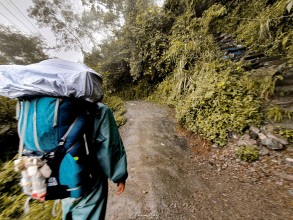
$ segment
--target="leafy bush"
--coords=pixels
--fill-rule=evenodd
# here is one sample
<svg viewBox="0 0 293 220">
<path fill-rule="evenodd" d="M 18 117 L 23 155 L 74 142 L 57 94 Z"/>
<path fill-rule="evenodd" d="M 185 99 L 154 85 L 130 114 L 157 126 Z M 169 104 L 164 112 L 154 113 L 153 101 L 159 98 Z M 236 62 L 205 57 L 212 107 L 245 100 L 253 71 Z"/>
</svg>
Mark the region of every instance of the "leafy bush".
<svg viewBox="0 0 293 220">
<path fill-rule="evenodd" d="M 161 12 L 160 8 L 154 6 L 154 7 L 145 10 L 138 14 L 135 20 L 132 39 L 133 37 L 135 42 L 135 47 L 131 50 L 130 69 L 130 73 L 134 80 L 142 79 L 147 80 L 149 84 L 153 84 L 159 82 L 164 78 L 170 73 L 172 68 L 172 64 L 164 52 L 168 50 L 169 44 L 168 34 L 172 26 L 174 19 L 173 17 L 167 14 Z"/>
<path fill-rule="evenodd" d="M 265 68 L 247 72 L 244 63 L 233 63 L 223 59 L 224 55 L 215 41 L 215 36 L 224 33 L 231 33 L 239 44 L 246 46 L 248 50 L 256 52 L 263 51 L 270 56 L 280 56 L 288 59 L 289 67 L 293 65 L 292 22 L 292 2 L 287 0 L 274 1 L 260 0 L 253 1 L 245 0 L 230 1 L 226 0 L 182 0 L 166 0 L 162 9 L 156 6 L 144 8 L 133 5 L 132 13 L 126 21 L 124 26 L 114 39 L 101 47 L 101 53 L 94 57 L 98 59 L 105 57 L 101 62 L 97 61 L 109 80 L 109 92 L 128 99 L 134 99 L 144 97 L 156 88 L 155 92 L 148 98 L 176 106 L 177 117 L 180 123 L 187 128 L 222 146 L 227 142 L 229 132 L 233 131 L 239 133 L 250 124 L 260 124 L 263 118 L 262 102 L 269 100 L 275 89 L 275 82 L 281 76 L 276 76 L 276 68 Z M 292 117 L 292 112 L 283 113 L 288 118 Z M 269 117 L 276 118 L 273 114 L 270 110 Z M 124 76 L 128 83 L 121 81 Z"/>
<path fill-rule="evenodd" d="M 15 121 L 15 116 L 16 102 L 15 100 L 0 96 L 0 124 L 3 124 L 8 122 Z"/>
<path fill-rule="evenodd" d="M 282 54 L 288 58 L 290 63 L 293 64 L 293 45 L 292 41 L 293 31 L 291 27 L 293 20 L 292 14 L 293 10 L 288 10 L 289 0 L 284 0 L 274 1 L 269 5 L 267 0 L 257 0 L 253 1 L 247 0 L 237 0 L 230 3 L 225 4 L 227 7 L 227 13 L 220 19 L 214 21 L 211 25 L 211 31 L 214 33 L 233 33 L 239 41 L 253 50 L 258 51 L 264 51 L 269 55 L 278 55 Z"/>
<path fill-rule="evenodd" d="M 287 119 L 291 120 L 293 117 L 293 112 L 290 110 L 286 110 L 278 106 L 274 106 L 270 108 L 267 111 L 267 118 L 274 121 L 275 122 L 279 122 L 283 120 L 283 119 Z"/>
<path fill-rule="evenodd" d="M 119 126 L 123 125 L 126 121 L 124 114 L 126 111 L 124 104 L 124 102 L 120 97 L 116 96 L 106 96 L 104 100 L 104 103 L 108 105 L 109 108 L 113 111 L 116 122 L 118 126 Z"/>
<path fill-rule="evenodd" d="M 289 143 L 293 143 L 293 130 L 291 129 L 279 128 L 277 131 L 277 133 L 285 137 L 285 139 L 286 137 Z"/>
<path fill-rule="evenodd" d="M 233 63 L 222 59 L 223 55 L 214 41 L 214 34 L 225 33 L 235 33 L 238 41 L 253 49 L 267 51 L 269 55 L 285 54 L 292 62 L 290 55 L 292 44 L 288 37 L 291 33 L 288 23 L 291 18 L 286 11 L 286 0 L 275 1 L 268 5 L 266 0 L 251 1 L 203 1 L 199 0 L 193 1 L 186 0 L 180 5 L 186 7 L 176 18 L 169 37 L 169 47 L 165 55 L 164 59 L 168 58 L 174 65 L 173 73 L 167 77 L 158 85 L 156 90 L 150 99 L 164 102 L 176 107 L 176 117 L 183 126 L 222 146 L 226 145 L 229 131 L 240 133 L 251 124 L 260 124 L 263 118 L 261 106 L 264 101 L 268 101 L 274 92 L 276 80 L 280 78 L 276 73 L 276 68 L 269 68 L 246 72 L 243 63 Z M 268 30 L 264 24 L 272 14 L 274 10 L 276 19 L 268 21 Z M 284 112 L 283 116 L 292 117 L 292 112 Z M 167 1 L 169 6 L 179 3 L 176 1 Z M 278 31 L 275 33 L 271 33 L 273 29 Z M 224 5 L 215 3 L 220 2 Z"/>
<path fill-rule="evenodd" d="M 255 146 L 243 146 L 238 148 L 237 147 L 236 153 L 235 151 L 237 157 L 244 161 L 249 162 L 255 161 L 259 159 L 258 150 Z"/>
<path fill-rule="evenodd" d="M 270 119 L 276 122 L 278 122 L 282 120 L 283 118 L 284 113 L 283 109 L 278 106 L 276 106 L 269 108 L 267 111 L 267 115 L 268 119 Z"/>
<path fill-rule="evenodd" d="M 228 133 L 232 131 L 234 132 L 241 133 L 243 129 L 252 124 L 258 124 L 261 118 L 261 115 L 259 111 L 260 103 L 254 93 L 255 91 L 248 88 L 245 82 L 249 77 L 243 72 L 239 72 L 235 71 L 232 64 L 232 67 L 224 68 L 217 73 L 213 66 L 202 74 L 198 75 L 194 85 L 195 89 L 183 98 L 176 107 L 177 115 L 176 115 L 179 122 L 190 130 L 197 133 L 201 134 L 206 138 L 221 146 L 225 145 L 228 138 Z"/>
<path fill-rule="evenodd" d="M 228 141 L 228 133 L 232 131 L 241 133 L 249 124 L 259 124 L 261 118 L 260 109 L 260 83 L 257 78 L 242 69 L 241 63 L 235 63 L 227 61 L 221 58 L 222 55 L 213 40 L 213 36 L 208 33 L 210 23 L 216 18 L 224 13 L 226 9 L 219 5 L 213 5 L 210 9 L 206 10 L 201 18 L 194 17 L 192 13 L 187 12 L 177 19 L 172 29 L 172 35 L 170 38 L 171 45 L 167 54 L 174 63 L 176 67 L 173 71 L 173 75 L 165 79 L 157 88 L 157 91 L 149 98 L 159 100 L 167 103 L 176 106 L 176 116 L 179 122 L 185 127 L 222 146 Z"/>
<path fill-rule="evenodd" d="M 16 154 L 17 150 L 18 135 L 17 134 L 17 125 L 15 117 L 16 101 L 5 97 L 0 97 L 0 144 L 1 148 L 0 155 L 0 162 L 7 161 L 5 160 L 10 159 Z"/>
</svg>

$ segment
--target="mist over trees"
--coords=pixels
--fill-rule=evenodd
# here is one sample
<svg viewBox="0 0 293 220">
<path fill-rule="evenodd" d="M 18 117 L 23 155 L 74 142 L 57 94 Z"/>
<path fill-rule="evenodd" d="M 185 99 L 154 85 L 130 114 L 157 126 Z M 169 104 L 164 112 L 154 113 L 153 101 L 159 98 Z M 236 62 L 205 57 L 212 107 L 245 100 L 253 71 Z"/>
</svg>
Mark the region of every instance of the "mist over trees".
<svg viewBox="0 0 293 220">
<path fill-rule="evenodd" d="M 29 16 L 36 20 L 40 27 L 49 27 L 56 37 L 59 44 L 67 49 L 78 48 L 84 53 L 89 53 L 91 48 L 99 48 L 99 38 L 108 38 L 111 36 L 115 36 L 116 31 L 120 30 L 124 23 L 128 20 L 133 17 L 136 6 L 145 8 L 151 4 L 151 0 L 146 1 L 122 0 L 99 0 L 95 1 L 89 0 L 74 1 L 70 0 L 64 1 L 53 0 L 49 1 L 43 0 L 33 0 L 33 6 L 28 9 Z"/>
<path fill-rule="evenodd" d="M 41 61 L 48 58 L 48 56 L 45 52 L 45 49 L 48 47 L 39 36 L 26 36 L 19 32 L 15 31 L 8 27 L 1 25 L 0 28 L 0 64 L 29 64 Z"/>
<path fill-rule="evenodd" d="M 89 0 L 75 1 L 57 1 L 33 0 L 33 6 L 28 9 L 29 16 L 36 20 L 39 27 L 48 27 L 55 35 L 57 40 L 58 46 L 68 49 L 80 49 L 83 54 L 85 63 L 98 71 L 103 72 L 107 79 L 105 84 L 109 91 L 115 91 L 120 89 L 128 83 L 139 78 L 142 74 L 142 55 L 137 49 L 139 37 L 144 39 L 152 37 L 143 32 L 141 24 L 143 18 L 142 15 L 151 9 L 155 10 L 149 19 L 155 19 L 155 11 L 160 11 L 153 0 L 103 0 L 93 1 Z M 158 20 L 158 26 L 162 21 Z"/>
</svg>

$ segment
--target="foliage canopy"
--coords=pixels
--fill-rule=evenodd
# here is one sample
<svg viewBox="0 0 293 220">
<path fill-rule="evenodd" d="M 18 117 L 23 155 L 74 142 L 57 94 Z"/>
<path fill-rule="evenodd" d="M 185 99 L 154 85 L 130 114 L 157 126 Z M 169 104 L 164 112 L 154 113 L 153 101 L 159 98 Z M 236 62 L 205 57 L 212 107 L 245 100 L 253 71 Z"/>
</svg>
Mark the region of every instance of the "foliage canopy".
<svg viewBox="0 0 293 220">
<path fill-rule="evenodd" d="M 16 31 L 11 30 L 11 28 L 2 25 L 0 28 L 0 64 L 28 64 L 38 62 L 48 58 L 48 55 L 44 51 L 46 46 L 42 40 L 37 36 L 26 36 Z"/>
</svg>

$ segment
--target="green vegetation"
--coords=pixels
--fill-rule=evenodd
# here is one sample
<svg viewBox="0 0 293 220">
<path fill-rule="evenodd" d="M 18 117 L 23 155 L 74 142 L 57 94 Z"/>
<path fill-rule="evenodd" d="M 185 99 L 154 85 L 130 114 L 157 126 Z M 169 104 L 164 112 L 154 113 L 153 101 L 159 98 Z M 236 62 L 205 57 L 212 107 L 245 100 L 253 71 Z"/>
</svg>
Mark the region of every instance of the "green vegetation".
<svg viewBox="0 0 293 220">
<path fill-rule="evenodd" d="M 237 148 L 235 153 L 238 158 L 246 162 L 251 162 L 255 161 L 259 159 L 258 150 L 255 146 L 244 146 Z"/>
<path fill-rule="evenodd" d="M 99 45 L 100 49 L 88 54 L 84 62 L 92 63 L 96 70 L 104 74 L 108 94 L 116 95 L 126 100 L 130 99 L 145 98 L 148 94 L 150 100 L 163 102 L 175 107 L 176 105 L 177 118 L 181 125 L 222 146 L 228 142 L 228 133 L 232 131 L 240 133 L 250 124 L 259 125 L 265 117 L 273 118 L 271 110 L 266 116 L 262 110 L 262 103 L 269 100 L 274 91 L 276 80 L 280 78 L 274 69 L 247 71 L 246 64 L 239 62 L 232 62 L 223 58 L 223 53 L 219 48 L 215 37 L 222 33 L 229 33 L 241 44 L 256 52 L 260 51 L 269 56 L 280 56 L 288 59 L 288 64 L 292 66 L 292 30 L 289 25 L 292 21 L 292 11 L 288 0 L 274 1 L 261 0 L 253 1 L 221 1 L 186 0 L 182 1 L 172 0 L 166 0 L 163 7 L 159 8 L 148 1 L 125 1 L 125 9 L 123 13 L 126 22 L 121 29 L 115 31 L 114 38 L 106 41 Z M 285 113 L 289 117 L 290 113 Z"/>
<path fill-rule="evenodd" d="M 285 139 L 286 137 L 289 143 L 293 143 L 293 131 L 292 129 L 278 128 L 277 133 L 285 137 Z"/>
<path fill-rule="evenodd" d="M 0 97 L 0 123 L 1 125 L 6 124 L 8 124 L 15 120 L 15 115 L 16 117 L 15 111 L 16 105 L 16 101 L 5 97 Z"/>
<path fill-rule="evenodd" d="M 227 13 L 222 18 L 215 21 L 212 25 L 212 30 L 216 30 L 216 32 L 220 32 L 233 33 L 241 43 L 242 43 L 255 51 L 261 51 L 266 53 L 269 55 L 279 55 L 281 54 L 290 59 L 290 63 L 292 64 L 293 47 L 292 38 L 293 34 L 292 25 L 293 18 L 292 13 L 292 8 L 288 7 L 292 1 L 284 0 L 257 0 L 253 1 L 246 0 L 242 1 L 238 1 L 228 2 L 225 6 Z"/>
<path fill-rule="evenodd" d="M 0 64 L 26 64 L 38 62 L 48 58 L 48 55 L 44 52 L 44 48 L 47 47 L 43 41 L 39 36 L 26 36 L 19 32 L 7 27 L 0 24 L 0 46 L 1 44 L 0 53 Z"/>
<path fill-rule="evenodd" d="M 17 126 L 15 117 L 16 101 L 4 97 L 0 97 L 0 143 L 1 147 L 0 156 L 0 163 L 8 160 L 14 157 L 17 151 L 17 145 L 18 139 L 17 130 Z"/>
<path fill-rule="evenodd" d="M 219 48 L 215 37 L 222 33 L 232 34 L 239 43 L 256 52 L 261 51 L 270 56 L 280 56 L 288 59 L 288 65 L 292 65 L 292 42 L 291 38 L 292 32 L 288 25 L 292 20 L 292 11 L 288 9 L 288 0 L 268 1 L 262 0 L 252 1 L 220 1 L 186 0 L 182 1 L 166 0 L 162 9 L 150 4 L 141 5 L 135 4 L 127 10 L 133 17 L 125 16 L 126 20 L 124 25 L 119 31 L 115 32 L 115 38 L 102 44 L 98 53 L 88 54 L 89 60 L 93 60 L 93 56 L 99 58 L 96 63 L 96 70 L 104 74 L 106 79 L 107 90 L 111 95 L 115 94 L 125 100 L 140 98 L 144 98 L 149 95 L 148 99 L 169 104 L 176 109 L 176 116 L 180 124 L 188 129 L 221 146 L 225 145 L 228 140 L 228 133 L 232 131 L 240 133 L 251 124 L 259 125 L 265 117 L 277 117 L 269 110 L 265 115 L 262 109 L 262 104 L 270 99 L 274 92 L 276 80 L 280 78 L 273 68 L 261 69 L 253 71 L 247 71 L 246 64 L 239 62 L 233 62 L 223 58 L 224 54 Z M 289 117 L 290 113 L 284 113 Z"/>
<path fill-rule="evenodd" d="M 185 127 L 222 146 L 228 142 L 228 133 L 232 131 L 240 133 L 250 124 L 260 124 L 265 117 L 278 120 L 282 117 L 274 113 L 272 108 L 267 114 L 262 113 L 262 103 L 269 100 L 274 91 L 274 86 L 277 78 L 275 70 L 253 71 L 247 71 L 246 64 L 239 62 L 232 62 L 223 58 L 225 53 L 220 50 L 215 38 L 223 33 L 231 34 L 239 44 L 243 45 L 249 50 L 256 52 L 263 52 L 268 56 L 278 56 L 288 60 L 288 67 L 293 66 L 292 20 L 292 1 L 284 0 L 229 1 L 225 0 L 182 0 L 165 0 L 164 5 L 160 8 L 150 0 L 129 0 L 117 1 L 111 0 L 81 1 L 81 6 L 85 6 L 82 15 L 78 14 L 70 2 L 52 1 L 43 2 L 36 0 L 29 11 L 30 16 L 37 20 L 39 24 L 50 27 L 60 43 L 64 44 L 68 47 L 79 47 L 85 55 L 84 62 L 88 65 L 104 75 L 104 81 L 107 97 L 109 103 L 120 102 L 119 97 L 123 100 L 146 98 L 166 103 L 176 107 L 178 121 Z M 92 38 L 97 30 L 108 30 L 112 35 L 99 44 Z M 85 48 L 81 43 L 81 38 L 94 46 L 92 52 L 85 52 Z M 123 123 L 124 119 L 116 115 L 117 120 Z M 49 11 L 51 16 L 45 16 L 44 11 Z M 291 118 L 291 112 L 284 114 Z M 121 18 L 125 19 L 123 23 L 119 22 Z M 75 30 L 73 34 L 67 30 Z"/>
<path fill-rule="evenodd" d="M 286 110 L 278 106 L 274 106 L 270 108 L 267 111 L 267 115 L 268 119 L 275 121 L 273 122 L 278 122 L 284 120 L 282 119 L 287 119 L 291 120 L 293 117 L 293 112 L 290 110 Z"/>
<path fill-rule="evenodd" d="M 12 219 L 33 220 L 37 220 L 41 219 L 48 220 L 54 220 L 61 219 L 61 214 L 57 217 L 53 217 L 51 213 L 53 206 L 53 201 L 48 201 L 45 203 L 40 203 L 36 201 L 30 201 L 30 212 L 26 215 L 23 214 L 24 206 L 25 202 L 28 197 L 22 193 L 21 194 L 21 189 L 19 185 L 19 180 L 20 174 L 14 171 L 14 166 L 13 161 L 10 161 L 3 163 L 0 172 L 0 219 Z"/>
<path fill-rule="evenodd" d="M 110 96 L 105 98 L 104 103 L 108 105 L 111 110 L 113 111 L 114 115 L 116 121 L 118 126 L 119 126 L 123 125 L 126 121 L 124 114 L 126 112 L 126 108 L 125 108 L 123 100 L 119 97 L 117 96 Z"/>
<path fill-rule="evenodd" d="M 187 128 L 222 146 L 227 142 L 229 130 L 240 133 L 249 125 L 261 123 L 263 116 L 261 110 L 261 104 L 273 94 L 275 82 L 278 78 L 273 71 L 269 70 L 245 72 L 243 63 L 233 63 L 222 59 L 222 54 L 218 48 L 214 36 L 221 33 L 231 33 L 241 43 L 256 51 L 263 51 L 272 56 L 282 54 L 292 62 L 292 57 L 287 51 L 292 50 L 292 40 L 288 38 L 292 33 L 287 22 L 292 21 L 292 15 L 286 9 L 287 1 L 273 2 L 269 4 L 265 1 L 235 1 L 231 3 L 213 4 L 212 0 L 206 5 L 201 1 L 186 1 L 185 12 L 178 16 L 173 24 L 169 47 L 165 54 L 174 62 L 174 68 L 171 75 L 158 85 L 157 90 L 151 99 L 163 100 L 167 103 L 176 105 L 177 117 L 180 123 Z M 262 19 L 271 17 L 274 10 L 274 18 L 266 30 L 270 36 L 267 41 L 262 40 L 266 35 L 263 30 Z M 269 33 L 273 30 L 279 30 L 275 33 Z M 175 1 L 167 1 L 171 5 Z M 284 44 L 279 44 L 281 39 Z"/>
<path fill-rule="evenodd" d="M 277 56 L 288 61 L 286 68 L 293 67 L 293 17 L 292 0 L 237 0 L 233 1 L 223 0 L 166 0 L 161 9 L 150 0 L 99 0 L 95 1 L 83 0 L 81 4 L 86 5 L 83 15 L 79 16 L 73 7 L 72 1 L 45 1 L 36 0 L 29 13 L 41 25 L 50 27 L 56 35 L 59 44 L 68 48 L 79 47 L 85 56 L 84 61 L 90 67 L 103 74 L 106 93 L 105 102 L 115 113 L 115 117 L 119 125 L 125 123 L 123 101 L 128 100 L 146 98 L 173 106 L 176 110 L 176 118 L 182 126 L 221 146 L 227 144 L 229 132 L 241 133 L 250 125 L 259 125 L 267 118 L 274 121 L 279 121 L 285 118 L 292 119 L 292 112 L 273 106 L 264 112 L 263 104 L 269 100 L 274 93 L 276 80 L 280 78 L 275 69 L 266 68 L 248 72 L 246 64 L 240 61 L 234 62 L 224 58 L 224 52 L 220 50 L 216 37 L 224 33 L 232 35 L 238 43 L 255 52 L 262 52 L 269 56 Z M 30 215 L 21 218 L 21 209 L 25 199 L 17 185 L 17 175 L 13 170 L 11 162 L 4 162 L 1 171 L 0 189 L 1 193 L 0 202 L 1 219 L 51 219 L 51 202 L 45 204 L 49 206 L 44 211 L 41 204 L 33 202 Z M 0 112 L 1 146 L 5 145 L 11 154 L 5 157 L 1 157 L 3 161 L 11 159 L 15 153 L 9 146 L 16 137 L 16 125 L 14 117 L 15 101 L 0 98 Z M 0 49 L 4 57 L 0 57 L 0 64 L 23 62 L 28 63 L 39 57 L 26 51 L 16 54 L 3 51 L 4 47 Z M 238 148 L 236 155 L 244 161 L 252 161 L 258 159 L 258 151 L 252 146 Z M 9 35 L 19 39 L 27 39 L 2 27 L 0 39 L 5 48 L 11 48 Z M 92 38 L 97 30 L 110 30 L 112 35 L 99 44 Z M 292 144 L 292 130 L 280 129 L 279 134 L 286 136 Z M 93 46 L 94 50 L 85 52 L 81 39 Z M 36 54 L 46 57 L 40 50 L 42 42 L 35 41 Z M 120 18 L 124 19 L 123 24 L 119 23 Z M 19 54 L 24 58 L 19 59 Z"/>
</svg>

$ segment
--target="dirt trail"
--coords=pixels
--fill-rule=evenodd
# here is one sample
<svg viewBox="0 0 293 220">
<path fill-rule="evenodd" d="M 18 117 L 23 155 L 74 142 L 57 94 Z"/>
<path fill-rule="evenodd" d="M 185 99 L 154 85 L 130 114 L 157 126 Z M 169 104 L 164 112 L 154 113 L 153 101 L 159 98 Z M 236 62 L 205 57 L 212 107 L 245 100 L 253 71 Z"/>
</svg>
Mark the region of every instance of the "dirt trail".
<svg viewBox="0 0 293 220">
<path fill-rule="evenodd" d="M 127 123 L 120 131 L 127 151 L 129 176 L 126 186 L 126 190 L 120 197 L 115 194 L 117 189 L 116 185 L 110 184 L 108 207 L 106 220 L 152 219 L 172 219 L 177 220 L 182 219 L 186 220 L 193 219 L 203 220 L 208 219 L 281 219 L 293 219 L 293 212 L 292 205 L 293 197 L 288 197 L 288 192 L 273 184 L 265 185 L 258 183 L 240 182 L 237 173 L 231 174 L 228 169 L 218 174 L 215 166 L 203 161 L 194 160 L 193 153 L 188 147 L 187 140 L 176 132 L 176 124 L 172 110 L 164 106 L 141 101 L 127 102 Z"/>
</svg>

